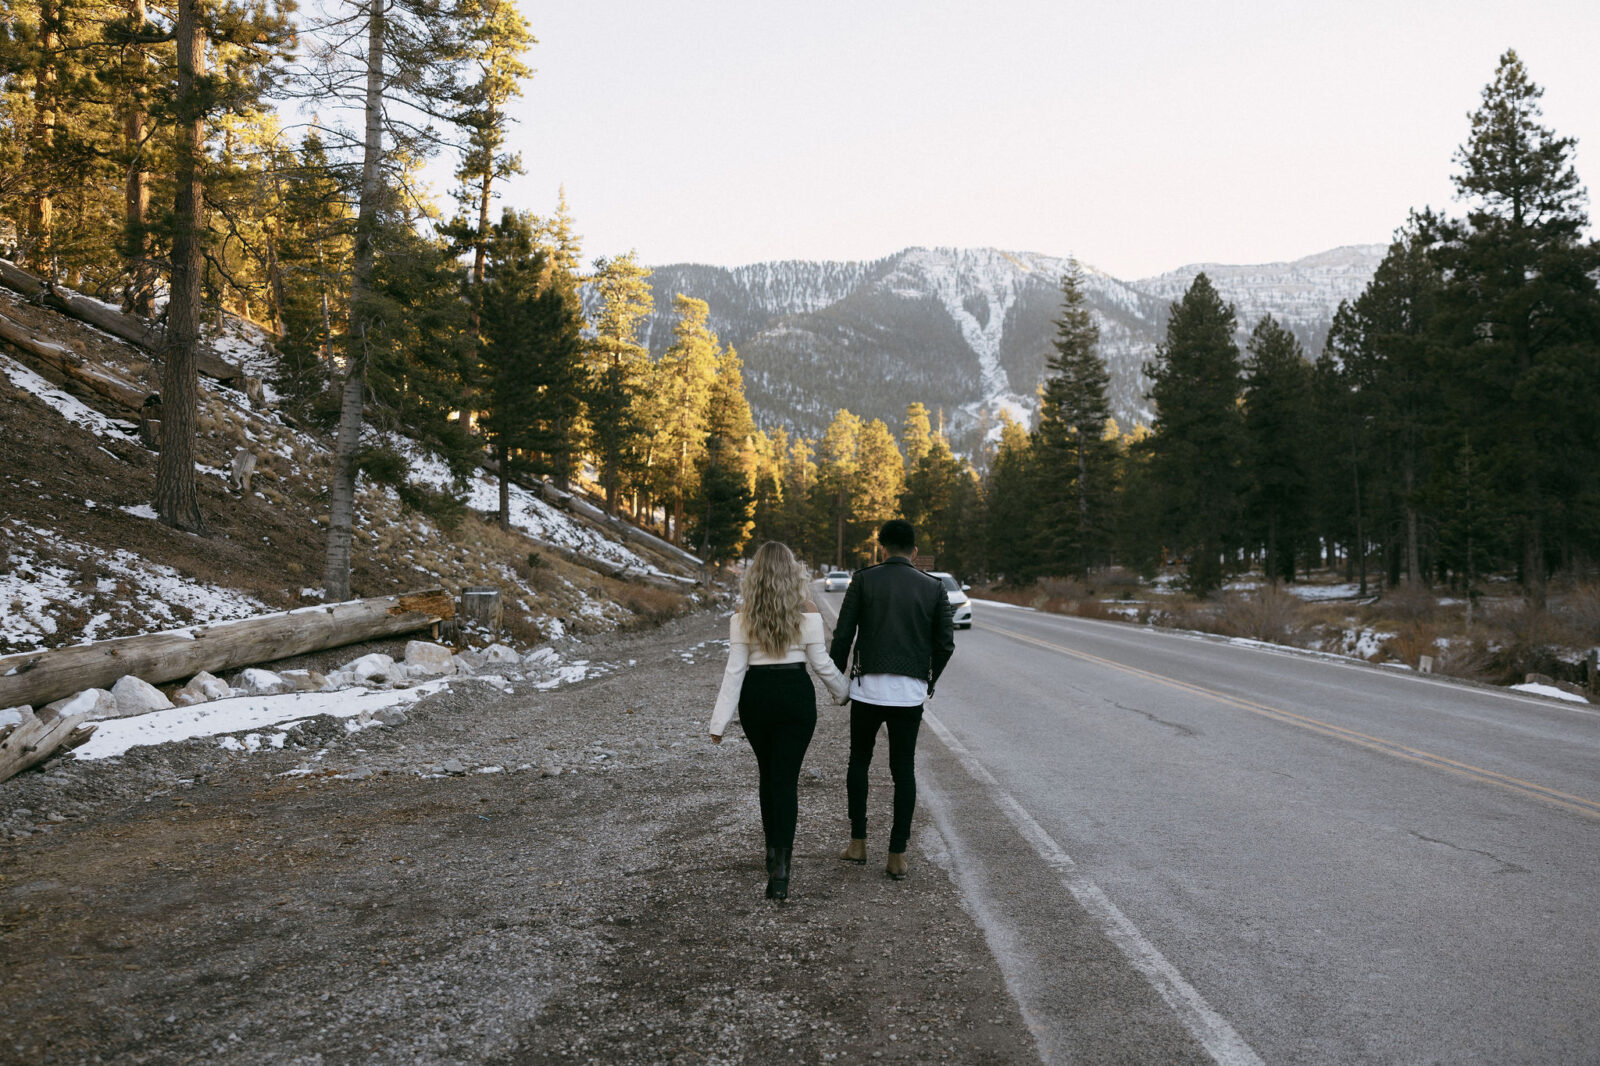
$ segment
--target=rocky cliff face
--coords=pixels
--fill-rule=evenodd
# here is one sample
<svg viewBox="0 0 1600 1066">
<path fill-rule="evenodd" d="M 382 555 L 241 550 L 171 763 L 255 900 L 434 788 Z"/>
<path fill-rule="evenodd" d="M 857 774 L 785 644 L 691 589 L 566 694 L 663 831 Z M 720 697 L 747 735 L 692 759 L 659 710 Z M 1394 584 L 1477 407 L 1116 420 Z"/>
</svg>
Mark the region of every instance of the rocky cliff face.
<svg viewBox="0 0 1600 1066">
<path fill-rule="evenodd" d="M 908 403 L 917 399 L 942 416 L 955 444 L 968 449 L 996 429 L 1002 409 L 1023 421 L 1031 418 L 1059 312 L 1065 258 L 992 249 L 912 248 L 874 262 L 775 262 L 732 268 L 685 264 L 657 267 L 651 279 L 658 305 L 644 340 L 656 356 L 671 343 L 672 297 L 679 292 L 708 301 L 714 330 L 738 349 L 745 363 L 747 391 L 758 420 L 817 436 L 841 406 L 898 427 Z M 1101 330 L 1101 353 L 1109 366 L 1112 408 L 1124 429 L 1153 419 L 1141 370 L 1163 338 L 1169 307 L 1203 269 L 1238 312 L 1241 345 L 1259 319 L 1269 312 L 1296 334 L 1312 356 L 1319 352 L 1339 301 L 1358 296 L 1384 254 L 1384 245 L 1342 247 L 1292 262 L 1243 266 L 1196 264 L 1147 279 L 1124 282 L 1085 265 L 1086 293 Z"/>
</svg>

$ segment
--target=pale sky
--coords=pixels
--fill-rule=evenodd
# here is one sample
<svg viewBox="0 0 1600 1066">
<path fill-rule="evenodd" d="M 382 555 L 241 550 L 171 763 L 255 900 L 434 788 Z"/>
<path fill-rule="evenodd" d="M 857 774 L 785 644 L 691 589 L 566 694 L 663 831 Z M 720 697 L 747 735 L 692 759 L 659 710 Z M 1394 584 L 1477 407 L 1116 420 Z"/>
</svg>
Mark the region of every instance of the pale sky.
<svg viewBox="0 0 1600 1066">
<path fill-rule="evenodd" d="M 1461 210 L 1451 197 L 1452 158 L 1503 50 L 1515 47 L 1544 94 L 1545 123 L 1578 140 L 1577 167 L 1586 184 L 1600 179 L 1600 5 L 1591 0 L 1116 1 L 794 0 L 520 0 L 537 38 L 512 140 L 528 172 L 507 184 L 505 203 L 546 214 L 564 183 L 586 258 L 636 249 L 644 263 L 699 262 L 729 265 L 776 259 L 871 259 L 914 245 L 988 246 L 1077 257 L 1119 277 L 1135 279 L 1197 261 L 1251 263 L 1295 258 L 1343 244 L 1387 241 L 1412 206 Z"/>
</svg>

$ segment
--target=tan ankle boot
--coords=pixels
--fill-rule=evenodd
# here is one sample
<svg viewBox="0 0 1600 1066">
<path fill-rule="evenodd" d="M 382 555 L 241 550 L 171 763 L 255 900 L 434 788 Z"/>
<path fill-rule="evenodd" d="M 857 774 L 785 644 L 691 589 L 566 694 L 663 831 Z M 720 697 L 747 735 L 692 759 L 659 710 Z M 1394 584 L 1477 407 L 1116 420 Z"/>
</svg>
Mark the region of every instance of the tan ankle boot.
<svg viewBox="0 0 1600 1066">
<path fill-rule="evenodd" d="M 903 880 L 907 875 L 907 864 L 904 852 L 891 852 L 887 854 L 886 875 L 893 880 Z"/>
<path fill-rule="evenodd" d="M 862 838 L 851 838 L 848 846 L 840 856 L 840 860 L 863 866 L 867 860 L 867 853 L 866 840 Z"/>
</svg>

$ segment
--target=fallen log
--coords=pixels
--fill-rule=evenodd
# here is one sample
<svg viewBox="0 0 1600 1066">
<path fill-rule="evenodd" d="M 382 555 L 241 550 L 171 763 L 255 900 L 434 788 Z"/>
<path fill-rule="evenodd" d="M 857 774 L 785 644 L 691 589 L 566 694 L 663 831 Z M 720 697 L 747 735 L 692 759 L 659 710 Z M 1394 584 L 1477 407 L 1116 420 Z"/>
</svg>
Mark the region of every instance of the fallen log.
<svg viewBox="0 0 1600 1066">
<path fill-rule="evenodd" d="M 0 260 L 0 284 L 42 304 L 153 353 L 160 354 L 165 342 L 164 329 L 159 325 L 120 311 L 101 302 L 47 282 L 4 260 Z M 230 382 L 243 377 L 243 371 L 203 347 L 197 355 L 197 369 L 201 374 L 221 382 Z"/>
<path fill-rule="evenodd" d="M 24 711 L 22 721 L 0 739 L 0 782 L 37 764 L 55 752 L 69 750 L 88 740 L 95 727 L 85 723 L 85 716 L 81 715 L 59 718 L 51 714 L 34 715 L 31 711 Z"/>
<path fill-rule="evenodd" d="M 91 366 L 71 347 L 50 339 L 0 314 L 0 339 L 28 357 L 42 364 L 61 378 L 122 410 L 136 414 L 146 397 L 145 393 Z"/>
<path fill-rule="evenodd" d="M 426 628 L 454 616 L 454 600 L 448 592 L 437 588 L 408 594 L 362 599 L 162 633 L 120 638 L 77 646 L 17 654 L 0 658 L 0 706 L 42 705 L 90 688 L 109 688 L 117 679 L 130 674 L 153 685 L 189 677 L 203 670 L 214 673 Z"/>
</svg>

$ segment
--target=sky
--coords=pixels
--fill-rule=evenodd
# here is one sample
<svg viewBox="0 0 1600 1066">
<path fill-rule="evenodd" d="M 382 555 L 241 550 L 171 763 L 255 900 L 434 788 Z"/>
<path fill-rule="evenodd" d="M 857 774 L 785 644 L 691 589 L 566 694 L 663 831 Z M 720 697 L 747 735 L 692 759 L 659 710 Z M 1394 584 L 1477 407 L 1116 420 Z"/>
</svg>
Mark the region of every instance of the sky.
<svg viewBox="0 0 1600 1066">
<path fill-rule="evenodd" d="M 761 0 L 518 0 L 538 40 L 510 139 L 527 172 L 508 181 L 504 203 L 548 214 L 563 186 L 587 258 L 635 250 L 644 263 L 698 262 L 729 266 L 776 259 L 874 259 L 910 246 L 984 246 L 1078 257 L 1091 266 L 1130 280 L 1197 262 L 1250 263 L 1289 260 L 1345 244 L 1386 242 L 1411 209 L 1430 206 L 1456 213 L 1451 162 L 1502 52 L 1514 47 L 1542 87 L 1546 125 L 1578 140 L 1577 167 L 1586 184 L 1600 177 L 1600 7 L 1591 0 L 1333 0 L 1184 0 L 985 0 L 812 0 L 802 3 Z"/>
</svg>

